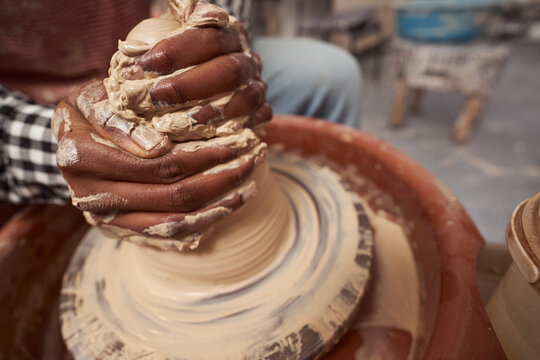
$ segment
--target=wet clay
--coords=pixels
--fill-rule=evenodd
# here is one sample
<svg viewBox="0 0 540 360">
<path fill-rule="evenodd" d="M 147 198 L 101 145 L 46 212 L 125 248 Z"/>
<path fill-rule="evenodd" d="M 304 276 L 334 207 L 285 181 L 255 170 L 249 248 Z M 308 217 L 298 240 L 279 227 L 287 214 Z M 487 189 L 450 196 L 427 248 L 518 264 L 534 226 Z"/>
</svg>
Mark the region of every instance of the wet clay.
<svg viewBox="0 0 540 360">
<path fill-rule="evenodd" d="M 151 91 L 158 81 L 189 71 L 191 67 L 179 69 L 168 75 L 164 76 L 152 71 L 144 71 L 135 62 L 137 57 L 149 50 L 160 40 L 181 34 L 190 29 L 211 26 L 216 27 L 237 26 L 237 21 L 234 17 L 226 15 L 219 7 L 200 1 L 169 1 L 169 9 L 163 16 L 142 21 L 129 33 L 125 41 L 119 41 L 119 51 L 113 55 L 108 78 L 103 81 L 109 98 L 103 101 L 103 106 L 109 106 L 114 114 L 124 119 L 167 135 L 173 140 L 179 142 L 232 135 L 240 132 L 248 119 L 248 115 L 216 123 L 212 122 L 200 123 L 193 117 L 203 106 L 211 106 L 214 112 L 221 112 L 231 99 L 235 92 L 222 93 L 213 98 L 189 101 L 174 105 L 154 103 L 151 97 Z M 240 31 L 242 51 L 247 57 L 252 57 L 246 36 Z M 135 73 L 144 73 L 144 79 L 133 78 Z M 239 91 L 248 86 L 246 84 L 234 91 Z"/>
<path fill-rule="evenodd" d="M 337 125 L 315 120 L 289 116 L 275 118 L 268 128 L 269 143 L 306 157 L 317 157 L 327 166 L 331 166 L 375 210 L 375 214 L 397 223 L 403 228 L 414 256 L 420 284 L 420 328 L 413 358 L 438 359 L 502 359 L 506 358 L 485 316 L 475 282 L 475 259 L 483 242 L 474 225 L 458 201 L 452 201 L 427 171 L 402 153 L 379 141 L 357 131 L 347 130 Z M 0 300 L 1 304 L 0 321 L 4 326 L 0 327 L 0 357 L 53 359 L 70 358 L 62 344 L 56 319 L 61 274 L 72 251 L 86 229 L 79 211 L 68 207 L 41 206 L 12 218 L 0 232 Z M 332 359 L 355 359 L 355 351 L 366 346 L 373 350 L 371 359 L 407 359 L 411 345 L 411 336 L 398 329 L 379 327 L 373 321 L 371 326 L 354 326 L 325 358 Z M 375 234 L 375 254 L 371 278 L 359 311 L 358 319 L 367 318 L 372 310 L 372 295 L 380 278 L 378 274 L 378 259 L 386 255 L 386 251 L 377 249 L 380 238 Z M 123 344 L 117 343 L 92 357 L 115 355 Z M 410 293 L 394 295 L 405 301 Z"/>
<path fill-rule="evenodd" d="M 253 78 L 232 91 L 221 93 L 213 97 L 173 104 L 164 104 L 153 100 L 151 94 L 157 84 L 190 70 L 194 67 L 188 66 L 166 74 L 145 70 L 139 62 L 140 58 L 162 40 L 199 28 L 225 29 L 238 38 L 239 52 L 257 62 L 257 57 L 251 53 L 245 33 L 235 18 L 226 14 L 223 9 L 203 1 L 193 0 L 170 0 L 168 11 L 161 17 L 144 20 L 132 29 L 125 41 L 119 41 L 118 50 L 112 57 L 108 77 L 103 81 L 107 98 L 92 105 L 99 124 L 120 130 L 147 151 L 172 140 L 174 145 L 171 151 L 193 152 L 218 146 L 227 148 L 239 154 L 237 158 L 226 163 L 217 165 L 204 171 L 201 175 L 213 174 L 240 167 L 250 161 L 256 167 L 263 163 L 267 152 L 266 144 L 262 142 L 257 134 L 265 124 L 251 124 L 249 115 L 226 118 L 224 112 L 234 95 L 253 86 Z M 178 229 L 199 222 L 225 217 L 233 213 L 229 207 L 212 205 L 221 204 L 235 197 L 240 197 L 246 202 L 257 191 L 257 183 L 250 178 L 227 193 L 209 202 L 210 210 L 186 216 L 184 221 L 158 224 L 137 232 L 121 228 L 96 220 L 90 212 L 84 215 L 90 224 L 99 228 L 106 236 L 130 241 L 136 244 L 166 250 L 184 251 L 196 248 L 213 231 L 212 226 L 185 236 L 174 236 Z M 110 204 L 122 203 L 122 199 L 114 198 L 108 192 L 80 198 L 72 194 L 74 204 L 79 207 L 99 201 L 106 201 Z M 59 164 L 69 164 L 77 161 L 79 155 L 74 143 L 61 143 L 59 151 Z M 204 108 L 215 113 L 212 118 L 199 122 L 196 115 Z M 88 105 L 81 100 L 79 106 L 84 114 Z M 60 126 L 58 121 L 54 121 L 55 127 Z M 87 97 L 96 96 L 89 93 Z M 258 73 L 254 79 L 260 78 Z"/>
<path fill-rule="evenodd" d="M 363 302 L 360 312 L 351 328 L 350 333 L 355 333 L 367 339 L 355 350 L 355 359 L 388 359 L 392 360 L 417 358 L 417 341 L 421 331 L 420 286 L 418 274 L 413 253 L 403 227 L 397 222 L 391 219 L 382 211 L 376 212 L 370 209 L 366 203 L 365 208 L 375 232 L 374 247 L 374 263 L 372 269 L 371 288 Z M 400 340 L 402 342 L 395 341 L 383 342 L 384 336 Z"/>
<path fill-rule="evenodd" d="M 151 356 L 158 360 L 179 355 L 192 359 L 218 358 L 222 359 L 282 357 L 304 359 L 320 357 L 335 343 L 348 326 L 365 291 L 372 259 L 373 232 L 366 211 L 359 198 L 347 189 L 335 172 L 292 154 L 276 153 L 271 156 L 270 167 L 261 166 L 254 176 L 261 192 L 241 210 L 217 223 L 213 235 L 195 250 L 188 252 L 165 252 L 119 240 L 105 239 L 95 230 L 87 236 L 72 260 L 64 278 L 60 308 L 63 338 L 76 359 L 85 359 L 108 348 L 111 354 L 100 358 Z"/>
<path fill-rule="evenodd" d="M 275 152 L 269 164 L 261 160 L 253 176 L 241 186 L 245 193 L 259 192 L 246 206 L 233 214 L 227 208 L 217 207 L 208 210 L 227 216 L 213 225 L 213 231 L 180 239 L 167 239 L 180 224 L 166 223 L 153 226 L 143 231 L 144 235 L 122 231 L 105 223 L 100 225 L 102 232 L 117 239 L 106 239 L 96 231 L 89 233 L 77 251 L 64 277 L 60 306 L 62 333 L 67 346 L 76 359 L 150 356 L 156 359 L 183 357 L 193 359 L 249 359 L 272 358 L 305 359 L 319 358 L 331 348 L 350 325 L 365 291 L 372 261 L 373 230 L 370 218 L 376 219 L 383 238 L 401 236 L 399 230 L 373 213 L 369 216 L 360 198 L 350 190 L 337 173 L 310 160 L 286 152 Z M 104 83 L 109 98 L 95 105 L 99 109 L 109 109 L 114 115 L 107 117 L 107 124 L 131 135 L 157 132 L 191 150 L 220 138 L 234 149 L 259 138 L 250 130 L 243 130 L 247 116 L 223 122 L 198 124 L 193 115 L 205 105 L 220 113 L 235 93 L 221 94 L 215 98 L 177 104 L 156 103 L 151 96 L 152 90 L 163 77 L 156 73 L 143 71 L 142 79 L 136 58 L 150 49 L 160 40 L 209 23 L 219 27 L 235 22 L 234 18 L 219 16 L 220 9 L 199 1 L 169 1 L 169 13 L 160 18 L 147 20 L 134 28 L 111 61 L 110 76 Z M 390 280 L 387 263 L 381 262 L 381 284 L 373 291 L 374 301 L 382 304 L 363 320 L 367 326 L 389 326 L 409 333 L 413 340 L 416 334 L 418 315 L 417 297 L 408 298 L 404 304 L 391 302 L 394 296 L 403 296 L 403 284 Z M 411 261 L 403 261 L 401 270 L 417 294 L 418 287 Z M 259 143 L 247 154 L 262 159 L 266 153 L 266 144 Z M 213 173 L 238 164 L 232 161 L 205 171 Z M 191 69 L 184 67 L 167 76 L 175 76 Z M 244 36 L 242 49 L 249 57 L 249 49 Z M 405 305 L 402 311 L 387 310 L 396 305 Z M 410 254 L 404 246 L 395 246 L 396 250 Z M 183 221 L 196 221 L 199 214 Z M 94 199 L 80 198 L 82 202 Z"/>
<path fill-rule="evenodd" d="M 74 209 L 54 207 L 48 209 L 37 209 L 33 213 L 36 223 L 32 228 L 28 219 L 21 225 L 22 214 L 15 220 L 17 233 L 10 232 L 9 240 L 22 245 L 13 247 L 16 251 L 7 250 L 4 244 L 6 240 L 6 230 L 0 236 L 3 260 L 0 281 L 3 285 L 2 291 L 9 293 L 17 300 L 2 303 L 5 324 L 13 325 L 0 330 L 4 342 L 0 347 L 0 353 L 7 358 L 21 357 L 25 355 L 34 358 L 52 359 L 69 358 L 67 352 L 62 343 L 58 321 L 53 321 L 58 315 L 58 304 L 61 274 L 70 255 L 86 227 L 81 222 L 80 213 Z M 410 303 L 415 294 L 401 286 L 399 294 L 387 285 L 391 283 L 384 278 L 404 269 L 403 263 L 408 264 L 411 256 L 410 247 L 406 239 L 409 251 L 392 251 L 393 247 L 401 249 L 405 234 L 403 230 L 395 237 L 384 238 L 390 233 L 379 231 L 379 221 L 372 216 L 393 223 L 393 227 L 402 228 L 398 221 L 389 219 L 387 213 L 380 211 L 375 212 L 366 206 L 375 231 L 374 244 L 374 260 L 371 271 L 371 278 L 358 315 L 354 321 L 349 332 L 325 358 L 340 360 L 349 358 L 366 359 L 404 360 L 408 358 L 418 358 L 410 351 L 412 339 L 408 331 L 400 330 L 399 327 L 410 328 L 400 321 L 393 324 L 380 315 L 386 313 L 393 317 L 394 308 L 399 312 L 404 310 L 401 304 Z M 18 291 L 7 281 L 15 276 L 15 281 L 22 283 L 21 276 L 38 265 L 56 274 L 47 281 L 40 277 L 26 278 L 24 287 L 30 294 L 42 289 L 40 297 L 45 300 L 38 304 L 30 300 L 27 293 Z M 44 226 L 42 224 L 55 223 L 59 215 L 64 220 L 60 229 L 55 226 Z M 18 322 L 15 314 L 29 314 L 26 322 Z M 389 267 L 387 272 L 378 270 L 384 264 L 395 264 L 398 268 Z M 68 222 L 80 224 L 82 231 L 74 231 L 72 225 L 67 227 Z M 394 300 L 376 302 L 384 297 Z M 43 258 L 44 250 L 47 257 Z M 38 305 L 39 313 L 35 312 Z"/>
</svg>

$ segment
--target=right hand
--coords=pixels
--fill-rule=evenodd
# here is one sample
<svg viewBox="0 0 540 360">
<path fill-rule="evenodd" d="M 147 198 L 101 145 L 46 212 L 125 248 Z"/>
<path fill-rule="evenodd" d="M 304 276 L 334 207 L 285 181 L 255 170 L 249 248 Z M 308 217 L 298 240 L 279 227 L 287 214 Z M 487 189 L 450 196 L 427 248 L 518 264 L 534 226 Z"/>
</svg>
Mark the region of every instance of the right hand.
<svg viewBox="0 0 540 360">
<path fill-rule="evenodd" d="M 112 103 L 118 113 L 123 113 L 126 118 L 136 115 L 150 117 L 186 108 L 194 104 L 203 106 L 191 116 L 197 123 L 216 127 L 228 120 L 246 116 L 248 120 L 244 126 L 251 128 L 262 126 L 271 119 L 272 111 L 265 98 L 266 84 L 261 78 L 262 62 L 261 58 L 247 47 L 247 34 L 241 23 L 235 22 L 222 27 L 213 27 L 191 28 L 180 34 L 168 37 L 158 42 L 148 51 L 142 55 L 134 57 L 131 65 L 121 69 L 122 60 L 115 62 L 115 84 L 125 82 L 126 89 L 132 89 L 131 83 L 138 85 L 136 81 L 150 78 L 156 79 L 153 87 L 143 92 L 145 98 L 148 90 L 149 101 L 140 102 L 141 92 L 127 92 L 121 103 Z M 225 105 L 217 107 L 211 104 L 203 105 L 211 100 L 225 96 L 230 92 L 232 96 Z M 179 69 L 184 71 L 175 74 Z M 169 134 L 174 138 L 175 134 Z"/>
</svg>

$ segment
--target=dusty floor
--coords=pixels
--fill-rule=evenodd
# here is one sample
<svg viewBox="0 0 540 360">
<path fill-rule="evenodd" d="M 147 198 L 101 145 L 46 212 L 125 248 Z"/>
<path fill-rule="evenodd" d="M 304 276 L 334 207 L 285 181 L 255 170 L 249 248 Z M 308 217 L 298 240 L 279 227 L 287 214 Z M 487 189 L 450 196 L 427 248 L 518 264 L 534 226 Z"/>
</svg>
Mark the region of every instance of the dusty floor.
<svg viewBox="0 0 540 360">
<path fill-rule="evenodd" d="M 393 96 L 393 83 L 388 79 L 378 83 L 364 81 L 362 98 L 363 104 L 363 118 L 362 129 L 391 144 L 414 158 L 434 174 L 454 192 L 468 211 L 487 241 L 504 243 L 504 231 L 514 208 L 523 200 L 540 190 L 540 110 L 540 45 L 513 45 L 511 55 L 502 72 L 500 80 L 490 102 L 469 143 L 464 145 L 457 145 L 450 138 L 452 125 L 463 103 L 463 98 L 457 94 L 427 93 L 424 99 L 422 111 L 418 114 L 409 114 L 404 125 L 398 129 L 392 129 L 389 125 L 389 118 Z"/>
</svg>

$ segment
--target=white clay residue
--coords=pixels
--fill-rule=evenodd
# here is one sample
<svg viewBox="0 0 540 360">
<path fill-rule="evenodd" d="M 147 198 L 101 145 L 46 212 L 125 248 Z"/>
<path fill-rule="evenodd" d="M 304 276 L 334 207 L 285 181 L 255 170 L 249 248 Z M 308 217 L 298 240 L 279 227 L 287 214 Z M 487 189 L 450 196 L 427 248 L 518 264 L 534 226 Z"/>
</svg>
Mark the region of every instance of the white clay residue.
<svg viewBox="0 0 540 360">
<path fill-rule="evenodd" d="M 172 222 L 164 223 L 152 226 L 143 231 L 150 235 L 165 237 L 171 237 L 175 236 L 178 228 L 182 226 L 187 225 L 193 224 L 205 218 L 221 217 L 229 214 L 233 211 L 225 207 L 218 207 L 210 209 L 204 212 L 199 213 L 195 215 L 187 215 L 182 221 L 176 222 Z"/>
<path fill-rule="evenodd" d="M 86 119 L 90 118 L 94 109 L 94 105 L 103 97 L 104 91 L 101 85 L 97 82 L 93 82 L 81 88 L 79 95 L 77 98 L 77 106 Z"/>
<path fill-rule="evenodd" d="M 195 152 L 206 148 L 220 146 L 235 150 L 239 150 L 244 149 L 252 145 L 260 143 L 260 140 L 251 129 L 243 129 L 240 133 L 227 136 L 214 138 L 206 141 L 193 141 L 177 144 L 176 149 L 186 152 Z"/>
<path fill-rule="evenodd" d="M 112 148 L 119 149 L 119 147 L 115 144 L 108 140 L 95 133 L 91 132 L 90 135 L 95 142 L 100 144 L 108 146 Z"/>
<path fill-rule="evenodd" d="M 260 164 L 265 157 L 267 152 L 267 147 L 266 143 L 261 143 L 245 154 L 227 163 L 218 165 L 201 173 L 204 175 L 216 174 L 221 172 L 225 170 L 237 168 L 241 166 L 244 163 L 251 160 L 257 165 Z"/>
<path fill-rule="evenodd" d="M 66 137 L 63 137 L 59 142 L 56 156 L 57 162 L 59 166 L 66 166 L 75 164 L 79 161 L 78 152 L 76 145 L 74 140 Z"/>
<path fill-rule="evenodd" d="M 67 108 L 65 107 L 58 107 L 54 112 L 52 117 L 51 120 L 51 127 L 56 138 L 58 138 L 60 127 L 65 120 L 70 118 L 69 117 L 69 112 Z"/>
<path fill-rule="evenodd" d="M 101 208 L 113 206 L 118 207 L 127 203 L 126 199 L 112 193 L 100 193 L 83 197 L 78 197 L 72 192 L 72 204 L 75 206 L 86 206 L 91 205 L 95 208 Z"/>
</svg>

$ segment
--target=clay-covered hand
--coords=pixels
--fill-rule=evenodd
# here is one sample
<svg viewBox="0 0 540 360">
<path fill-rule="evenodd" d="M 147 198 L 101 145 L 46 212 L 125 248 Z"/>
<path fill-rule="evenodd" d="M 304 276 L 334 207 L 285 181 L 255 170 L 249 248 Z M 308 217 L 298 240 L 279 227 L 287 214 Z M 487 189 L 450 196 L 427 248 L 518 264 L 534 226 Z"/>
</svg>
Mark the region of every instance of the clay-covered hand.
<svg viewBox="0 0 540 360">
<path fill-rule="evenodd" d="M 125 41 L 119 43 L 119 51 L 112 57 L 109 78 L 85 84 L 58 105 L 52 124 L 59 141 L 57 162 L 72 191 L 73 203 L 84 212 L 89 222 L 117 237 L 157 246 L 156 241 L 199 237 L 216 220 L 236 210 L 255 193 L 255 183 L 247 178 L 266 155 L 266 147 L 252 130 L 261 127 L 270 120 L 272 113 L 265 99 L 266 85 L 260 78 L 261 60 L 248 46 L 245 29 L 216 6 L 195 0 L 188 2 L 172 2 L 171 12 L 164 17 L 145 20 L 132 30 Z M 187 8 L 173 8 L 179 4 Z"/>
<path fill-rule="evenodd" d="M 264 145 L 248 128 L 235 135 L 208 140 L 174 144 L 160 133 L 142 134 L 146 140 L 153 139 L 155 146 L 148 150 L 140 146 L 138 137 L 133 135 L 133 124 L 116 116 L 106 117 L 96 105 L 107 97 L 101 81 L 93 81 L 82 86 L 59 104 L 52 119 L 52 127 L 58 139 L 57 163 L 71 189 L 73 202 L 78 208 L 86 212 L 87 218 L 100 226 L 127 229 L 130 233 L 150 236 L 175 238 L 202 230 L 220 218 L 240 207 L 254 192 L 253 184 L 244 182 L 264 155 Z M 107 134 L 109 139 L 104 138 L 101 134 Z"/>
<path fill-rule="evenodd" d="M 247 35 L 242 25 L 237 22 L 230 23 L 215 15 L 216 24 L 200 27 L 190 27 L 185 30 L 164 31 L 168 34 L 160 41 L 149 35 L 150 29 L 180 25 L 169 18 L 149 19 L 135 27 L 124 42 L 120 42 L 118 51 L 111 62 L 110 77 L 104 81 L 109 97 L 108 107 L 125 119 L 131 120 L 144 126 L 143 119 L 155 129 L 168 135 L 172 140 L 179 141 L 191 140 L 195 137 L 208 138 L 221 134 L 207 130 L 204 135 L 194 135 L 197 127 L 217 129 L 231 119 L 237 126 L 251 128 L 261 127 L 271 119 L 272 111 L 265 98 L 266 84 L 260 78 L 262 62 L 259 56 L 251 51 L 247 43 Z M 148 44 L 157 41 L 150 49 Z M 200 17 L 192 16 L 190 22 Z M 181 31 L 174 36 L 175 31 Z"/>
<path fill-rule="evenodd" d="M 197 28 L 188 30 L 181 34 L 161 40 L 148 52 L 141 56 L 135 61 L 144 71 L 158 73 L 162 78 L 155 85 L 150 92 L 153 104 L 161 110 L 178 107 L 190 102 L 213 98 L 218 95 L 230 92 L 235 92 L 221 114 L 208 105 L 192 116 L 200 123 L 211 121 L 220 121 L 246 115 L 253 118 L 252 122 L 257 123 L 269 121 L 271 116 L 270 108 L 265 100 L 266 85 L 260 78 L 261 60 L 257 54 L 250 52 L 243 52 L 240 39 L 241 31 L 236 27 L 228 26 L 224 28 Z M 176 71 L 185 68 L 190 69 L 176 75 L 168 76 Z"/>
</svg>

